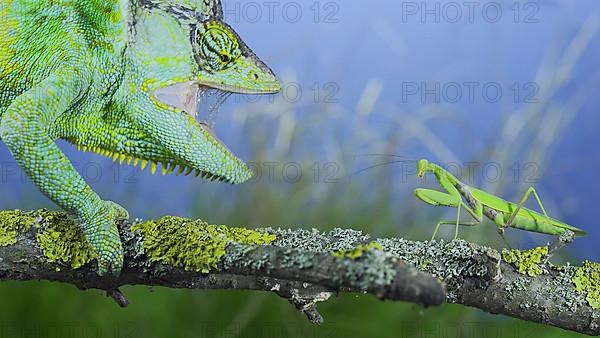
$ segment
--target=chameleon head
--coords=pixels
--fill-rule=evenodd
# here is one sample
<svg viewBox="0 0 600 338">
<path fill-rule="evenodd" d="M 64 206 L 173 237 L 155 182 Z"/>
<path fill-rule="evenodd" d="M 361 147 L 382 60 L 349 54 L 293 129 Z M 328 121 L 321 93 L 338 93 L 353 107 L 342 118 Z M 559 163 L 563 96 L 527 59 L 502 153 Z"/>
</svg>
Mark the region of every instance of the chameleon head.
<svg viewBox="0 0 600 338">
<path fill-rule="evenodd" d="M 429 161 L 424 159 L 418 161 L 417 165 L 418 175 L 419 177 L 423 177 L 425 174 L 429 166 Z"/>
<path fill-rule="evenodd" d="M 157 102 L 185 112 L 196 119 L 200 110 L 198 97 L 202 91 L 214 89 L 224 92 L 256 95 L 261 94 L 274 94 L 280 92 L 282 87 L 280 82 L 272 70 L 250 49 L 233 29 L 223 21 L 215 19 L 210 20 L 193 22 L 190 26 L 189 45 L 179 50 L 190 50 L 189 61 L 178 63 L 183 64 L 192 63 L 191 68 L 184 68 L 183 73 L 174 80 L 168 79 L 165 83 L 161 81 L 155 82 L 156 88 L 153 88 L 152 93 Z M 207 122 L 199 121 L 202 128 L 218 141 Z M 162 69 L 162 65 L 157 73 L 178 74 L 173 68 Z M 177 46 L 170 51 L 178 51 Z M 173 55 L 174 60 L 179 56 Z"/>
<path fill-rule="evenodd" d="M 228 92 L 250 94 L 272 94 L 281 91 L 281 84 L 271 69 L 258 58 L 231 27 L 222 21 L 210 20 L 192 26 L 191 35 L 191 41 L 194 58 L 198 66 L 198 85 Z"/>
<path fill-rule="evenodd" d="M 240 183 L 248 179 L 252 174 L 245 164 L 234 156 L 216 136 L 209 124 L 199 120 L 199 111 L 203 110 L 199 97 L 205 91 L 214 89 L 227 93 L 258 94 L 274 94 L 281 90 L 281 84 L 271 69 L 257 57 L 232 28 L 224 22 L 220 2 L 207 0 L 148 2 L 147 6 L 158 6 L 158 10 L 151 10 L 135 20 L 135 37 L 130 44 L 132 53 L 137 61 L 136 65 L 143 78 L 141 91 L 147 93 L 158 114 L 149 114 L 140 121 L 144 124 L 165 123 L 160 129 L 166 129 L 155 141 L 165 146 L 168 153 L 176 155 L 172 158 L 158 158 L 159 162 L 166 162 L 195 170 L 223 181 Z M 171 114 L 183 112 L 187 114 Z"/>
</svg>

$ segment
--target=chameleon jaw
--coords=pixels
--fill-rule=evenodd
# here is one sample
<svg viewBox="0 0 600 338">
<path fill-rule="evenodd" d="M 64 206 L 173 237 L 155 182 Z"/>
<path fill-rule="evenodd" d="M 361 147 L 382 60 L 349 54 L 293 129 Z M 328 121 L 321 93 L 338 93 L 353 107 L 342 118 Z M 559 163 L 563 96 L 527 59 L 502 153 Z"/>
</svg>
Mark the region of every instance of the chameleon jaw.
<svg viewBox="0 0 600 338">
<path fill-rule="evenodd" d="M 237 159 L 225 144 L 217 138 L 209 123 L 198 118 L 199 96 L 204 90 L 213 89 L 202 85 L 195 81 L 186 81 L 177 83 L 160 88 L 150 92 L 155 103 L 174 112 L 181 112 L 186 114 L 189 118 L 189 123 L 195 124 L 209 141 L 213 143 L 221 154 L 233 160 L 233 166 L 245 167 L 245 165 L 241 160 Z M 158 160 L 138 158 L 135 155 L 123 154 L 112 151 L 104 151 L 101 149 L 89 149 L 93 151 L 113 158 L 113 160 L 120 160 L 122 164 L 126 160 L 128 164 L 133 160 L 135 164 L 141 160 L 143 170 L 149 161 L 152 173 L 156 172 L 157 162 L 163 164 L 162 175 L 170 174 L 175 172 L 179 175 L 185 172 L 185 176 L 195 171 L 196 176 L 201 176 L 206 179 L 213 181 L 229 182 L 234 184 L 243 182 L 246 178 L 239 178 L 237 174 L 233 176 L 225 173 L 223 175 L 215 173 L 220 171 L 215 168 L 211 169 L 189 163 L 181 163 L 181 160 L 170 159 L 158 159 Z M 177 165 L 181 167 L 179 171 L 174 170 Z"/>
<path fill-rule="evenodd" d="M 216 136 L 214 131 L 207 121 L 200 120 L 198 119 L 199 109 L 198 99 L 201 92 L 208 89 L 213 89 L 213 88 L 201 85 L 196 81 L 187 81 L 178 83 L 155 90 L 153 93 L 154 98 L 161 103 L 173 108 L 184 112 L 193 118 L 206 133 L 215 140 L 223 147 L 225 151 L 230 152 L 229 148 Z"/>
</svg>

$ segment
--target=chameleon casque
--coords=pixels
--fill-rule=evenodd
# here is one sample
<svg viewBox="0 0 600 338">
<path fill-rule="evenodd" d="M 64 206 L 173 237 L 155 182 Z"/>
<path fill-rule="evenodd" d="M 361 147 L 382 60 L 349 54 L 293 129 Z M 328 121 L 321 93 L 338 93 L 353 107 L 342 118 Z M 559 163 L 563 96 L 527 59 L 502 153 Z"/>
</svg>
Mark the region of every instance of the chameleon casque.
<svg viewBox="0 0 600 338">
<path fill-rule="evenodd" d="M 126 210 L 114 202 L 104 200 L 91 189 L 55 143 L 56 139 L 63 139 L 82 149 L 145 167 L 149 164 L 153 173 L 161 163 L 163 173 L 195 172 L 207 178 L 237 184 L 251 178 L 251 171 L 216 138 L 207 123 L 197 120 L 197 94 L 209 88 L 229 92 L 252 94 L 278 93 L 282 85 L 273 73 L 246 45 L 234 30 L 224 22 L 220 0 L 0 0 L 0 138 L 6 145 L 16 161 L 42 193 L 70 214 L 80 226 L 97 255 L 99 274 L 119 274 L 123 264 L 123 252 L 115 220 L 128 217 Z"/>
</svg>

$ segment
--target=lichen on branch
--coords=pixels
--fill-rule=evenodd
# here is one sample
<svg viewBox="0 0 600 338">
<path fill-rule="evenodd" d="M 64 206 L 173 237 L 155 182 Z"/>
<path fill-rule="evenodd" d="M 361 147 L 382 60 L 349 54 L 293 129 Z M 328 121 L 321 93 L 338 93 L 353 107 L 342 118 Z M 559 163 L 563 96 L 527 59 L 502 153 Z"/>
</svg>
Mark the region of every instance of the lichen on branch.
<svg viewBox="0 0 600 338">
<path fill-rule="evenodd" d="M 29 230 L 30 226 L 34 223 L 35 219 L 31 215 L 24 214 L 18 211 L 0 211 L 0 247 L 8 246 L 17 243 L 17 238 L 19 233 Z"/>
<path fill-rule="evenodd" d="M 549 254 L 549 248 L 545 246 L 543 247 L 539 247 L 524 251 L 518 250 L 504 250 L 502 254 L 503 259 L 509 264 L 514 265 L 519 273 L 533 277 L 541 275 L 543 272 L 541 265 L 544 257 Z"/>
<path fill-rule="evenodd" d="M 527 251 L 506 251 L 503 255 L 494 249 L 461 240 L 424 242 L 393 238 L 374 238 L 359 231 L 339 228 L 325 234 L 317 230 L 287 229 L 248 229 L 211 224 L 198 220 L 170 217 L 131 224 L 124 222 L 119 225 L 125 252 L 125 265 L 120 277 L 98 278 L 93 264 L 94 256 L 80 231 L 68 217 L 62 213 L 40 210 L 31 212 L 11 211 L 0 212 L 0 280 L 47 280 L 71 283 L 82 289 L 103 289 L 123 307 L 128 303 L 118 287 L 124 285 L 152 285 L 178 288 L 259 290 L 276 293 L 290 301 L 313 322 L 322 322 L 315 305 L 340 292 L 366 292 L 383 299 L 408 301 L 427 306 L 437 305 L 445 301 L 479 308 L 485 311 L 555 326 L 591 335 L 600 335 L 599 287 L 600 282 L 598 263 L 586 262 L 581 266 L 553 266 L 547 259 L 565 242 Z"/>
<path fill-rule="evenodd" d="M 250 245 L 262 245 L 269 244 L 277 238 L 272 234 L 241 228 L 230 227 L 223 225 L 212 225 L 200 220 L 183 219 L 176 217 L 165 217 L 156 221 L 141 222 L 133 225 L 130 229 L 144 238 L 143 245 L 145 253 L 151 262 L 157 262 L 180 268 L 189 271 L 207 273 L 216 268 L 220 260 L 226 253 L 226 246 L 232 242 Z"/>
<path fill-rule="evenodd" d="M 577 269 L 572 280 L 576 286 L 577 292 L 586 292 L 586 299 L 592 308 L 597 310 L 600 309 L 600 264 L 592 262 L 585 261 L 582 266 Z"/>
</svg>

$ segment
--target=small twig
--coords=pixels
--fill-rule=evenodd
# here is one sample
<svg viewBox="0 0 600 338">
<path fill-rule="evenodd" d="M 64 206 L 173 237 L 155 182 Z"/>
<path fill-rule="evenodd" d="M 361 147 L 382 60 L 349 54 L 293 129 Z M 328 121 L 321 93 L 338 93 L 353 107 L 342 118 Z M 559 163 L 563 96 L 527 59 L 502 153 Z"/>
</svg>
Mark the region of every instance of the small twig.
<svg viewBox="0 0 600 338">
<path fill-rule="evenodd" d="M 321 324 L 325 321 L 322 316 L 318 311 L 317 307 L 317 303 L 326 301 L 334 294 L 327 291 L 316 293 L 304 293 L 299 289 L 290 289 L 290 295 L 286 297 L 296 308 L 298 310 L 306 315 L 309 321 L 315 324 Z"/>
<path fill-rule="evenodd" d="M 108 296 L 115 300 L 115 301 L 120 307 L 125 308 L 129 305 L 129 302 L 123 293 L 117 288 L 109 290 L 107 290 L 107 296 Z"/>
</svg>

